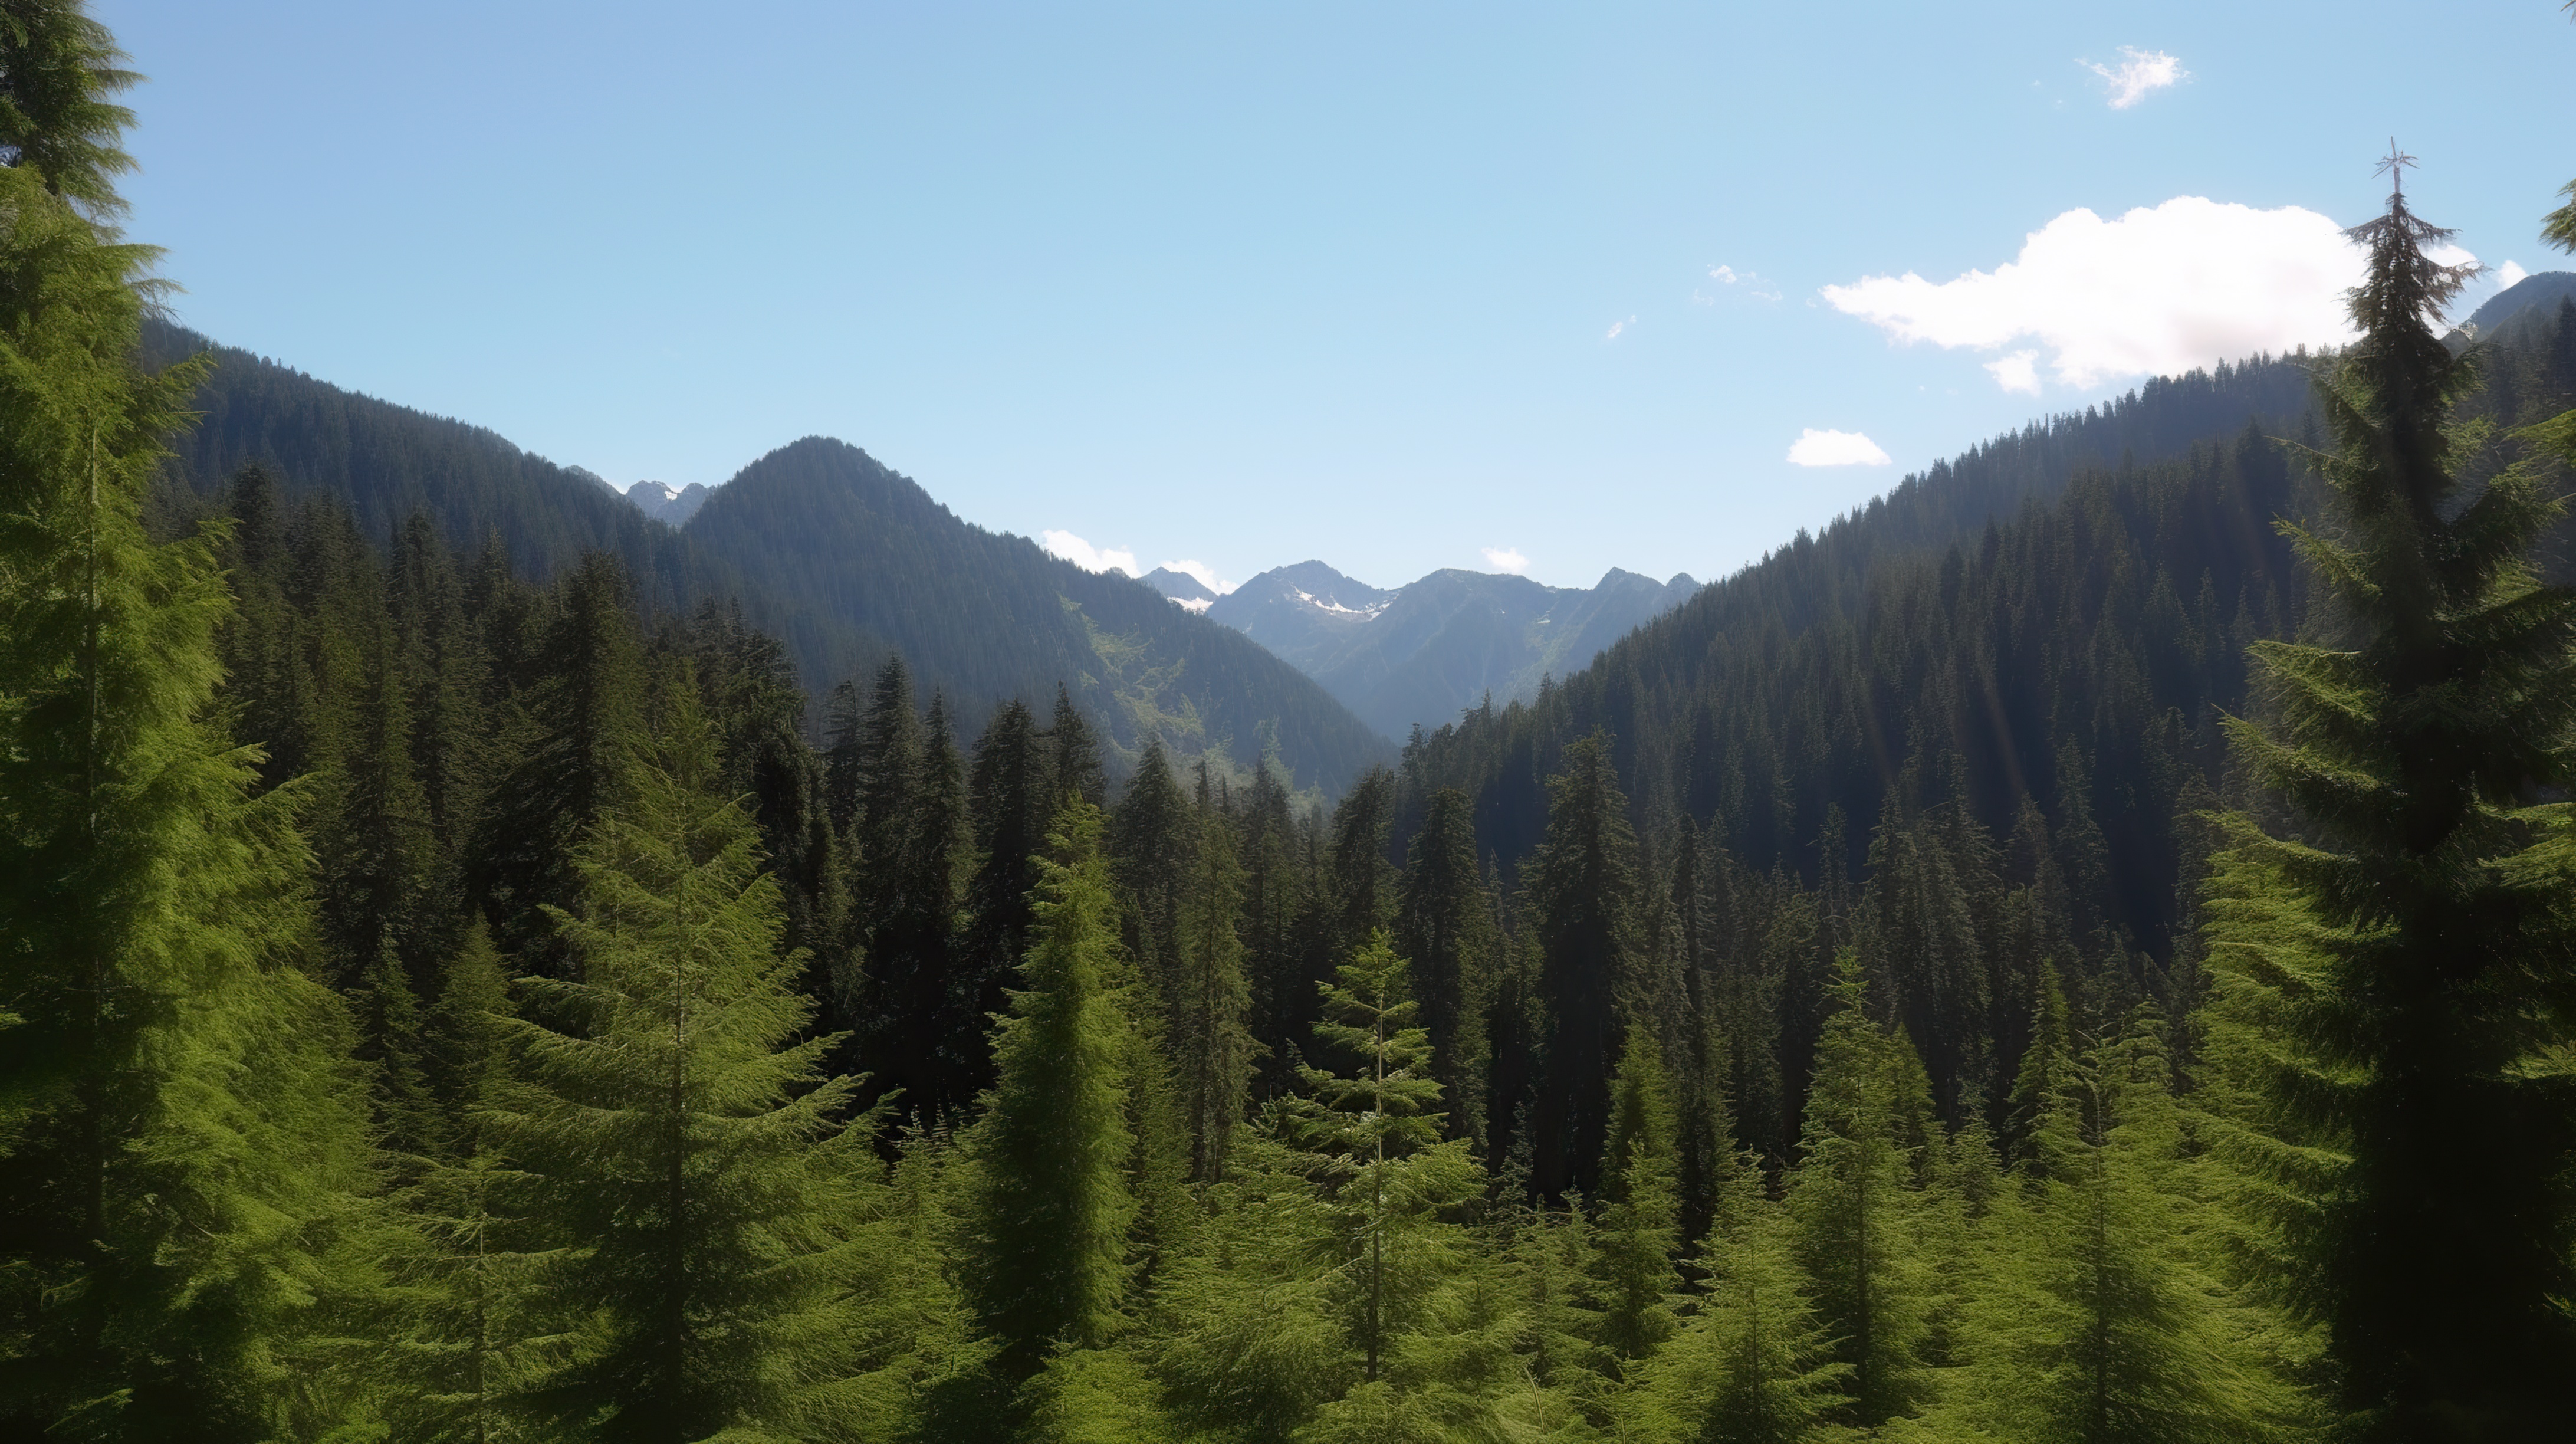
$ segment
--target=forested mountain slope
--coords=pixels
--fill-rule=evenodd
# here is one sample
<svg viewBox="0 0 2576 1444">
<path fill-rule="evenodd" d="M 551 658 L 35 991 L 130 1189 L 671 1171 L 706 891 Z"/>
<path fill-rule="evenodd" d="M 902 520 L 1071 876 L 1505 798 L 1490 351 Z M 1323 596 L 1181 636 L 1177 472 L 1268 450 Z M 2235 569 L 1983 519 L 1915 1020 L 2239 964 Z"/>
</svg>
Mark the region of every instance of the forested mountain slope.
<svg viewBox="0 0 2576 1444">
<path fill-rule="evenodd" d="M 1185 756 L 1213 747 L 1248 768 L 1272 742 L 1299 782 L 1337 793 L 1386 751 L 1384 744 L 1310 680 L 1244 637 L 1172 605 L 1151 588 L 1123 575 L 1090 573 L 1016 535 L 992 533 L 962 522 L 915 484 L 843 442 L 809 437 L 759 459 L 710 495 L 684 534 L 721 573 L 758 580 L 744 589 L 748 617 L 783 638 L 808 676 L 848 677 L 868 671 L 893 651 L 912 661 L 922 689 L 944 690 L 964 723 L 976 727 L 1005 698 L 1045 701 L 1060 681 L 1102 723 L 1113 746 L 1131 757 L 1148 729 Z"/>
<path fill-rule="evenodd" d="M 175 473 L 200 495 L 212 495 L 244 461 L 258 460 L 294 491 L 323 490 L 343 500 L 363 534 L 382 540 L 415 511 L 430 516 L 449 546 L 470 553 L 496 532 L 519 568 L 533 580 L 558 576 L 594 550 L 616 556 L 651 604 L 671 608 L 707 588 L 678 537 L 586 472 L 529 454 L 487 429 L 351 392 L 157 318 L 148 318 L 143 331 L 145 362 L 156 368 L 203 351 L 216 364 L 190 400 L 203 419 L 170 439 Z"/>
<path fill-rule="evenodd" d="M 192 397 L 203 423 L 173 438 L 172 476 L 201 499 L 218 495 L 245 462 L 266 466 L 288 492 L 323 491 L 341 500 L 361 534 L 383 543 L 415 512 L 429 518 L 450 548 L 470 555 L 496 536 L 516 569 L 533 580 L 562 575 L 593 551 L 617 558 L 644 608 L 669 613 L 731 598 L 753 624 L 781 635 L 809 695 L 873 670 L 891 654 L 906 656 L 924 693 L 941 692 L 962 735 L 972 735 L 1005 699 L 1050 706 L 1060 682 L 1101 730 L 1121 771 L 1151 730 L 1181 756 L 1215 748 L 1240 772 L 1272 745 L 1299 785 L 1337 793 L 1388 747 L 1310 680 L 1238 634 L 1172 607 L 1131 579 L 1090 575 L 1020 539 L 965 524 L 911 482 L 843 443 L 810 438 L 754 463 L 674 530 L 580 470 L 528 454 L 490 431 L 356 394 L 157 320 L 145 331 L 146 359 L 156 366 L 204 350 L 217 364 Z"/>
<path fill-rule="evenodd" d="M 1653 975 L 1664 948 L 1694 957 L 1718 987 L 1760 1000 L 1736 1016 L 1734 1095 L 1748 1143 L 1780 1149 L 1794 1133 L 1833 950 L 1854 946 L 1885 1010 L 1904 1021 L 1944 1112 L 2004 1127 L 2044 965 L 2065 975 L 2080 1016 L 2106 1021 L 2146 998 L 2183 1017 L 2198 985 L 2188 930 L 2204 836 L 2194 818 L 2223 799 L 2249 803 L 2218 739 L 2219 714 L 2260 714 L 2248 687 L 2247 644 L 2299 629 L 2306 589 L 2275 519 L 2317 515 L 2316 484 L 2279 434 L 2313 434 L 2297 412 L 2263 418 L 2257 406 L 2281 399 L 2282 362 L 2174 383 L 2198 398 L 2159 439 L 2237 406 L 2228 430 L 2165 460 L 2081 465 L 2059 496 L 2025 495 L 2018 508 L 1942 549 L 1907 548 L 1899 506 L 1949 515 L 1937 469 L 1912 495 L 1796 542 L 1636 633 L 1529 705 L 1481 709 L 1407 747 L 1396 832 L 1402 838 L 1453 787 L 1473 806 L 1478 849 L 1507 870 L 1526 859 L 1542 883 L 1584 739 L 1599 735 L 1640 847 L 1631 910 L 1614 911 L 1592 957 L 1551 981 L 1542 967 L 1526 982 L 1544 1016 Z M 2463 410 L 2512 427 L 2576 404 L 2576 325 L 2483 351 L 2484 387 Z M 1997 456 L 2067 454 L 2096 419 L 1998 445 L 1945 470 L 1953 480 Z M 1492 1117 L 1510 1117 L 1506 1042 L 1498 1036 Z M 1654 942 L 1656 926 L 1679 928 L 1691 942 Z M 1537 1063 L 1525 1097 L 1545 1097 Z"/>
</svg>

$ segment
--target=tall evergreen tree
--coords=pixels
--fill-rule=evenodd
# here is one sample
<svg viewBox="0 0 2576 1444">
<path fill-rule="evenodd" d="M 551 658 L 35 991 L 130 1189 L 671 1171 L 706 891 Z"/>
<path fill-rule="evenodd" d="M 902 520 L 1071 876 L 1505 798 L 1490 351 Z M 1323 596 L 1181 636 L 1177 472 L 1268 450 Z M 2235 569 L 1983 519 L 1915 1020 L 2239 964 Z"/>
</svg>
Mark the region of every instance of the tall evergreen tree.
<svg viewBox="0 0 2576 1444">
<path fill-rule="evenodd" d="M 1632 1026 L 1611 1089 L 1610 1116 L 1601 1170 L 1603 1211 L 1596 1235 L 1596 1267 L 1601 1295 L 1600 1337 L 1604 1346 L 1622 1362 L 1647 1359 L 1670 1337 L 1676 1325 L 1672 1302 L 1681 1282 L 1673 1261 L 1680 1242 L 1677 1188 L 1677 1119 L 1668 1076 L 1649 1029 Z"/>
<path fill-rule="evenodd" d="M 2271 1212 L 2288 1289 L 2328 1327 L 2343 1406 L 2391 1440 L 2533 1438 L 2576 1412 L 2576 1100 L 2558 1066 L 2576 993 L 2563 915 L 2572 886 L 2552 796 L 2576 782 L 2576 594 L 2538 582 L 2532 545 L 2563 510 L 2528 464 L 2511 465 L 2464 499 L 2461 469 L 2486 440 L 2483 427 L 2446 424 L 2481 363 L 2449 352 L 2432 325 L 2473 272 L 2429 255 L 2450 234 L 2419 219 L 2395 184 L 2384 214 L 2349 232 L 2368 256 L 2350 311 L 2361 336 L 2319 388 L 2339 449 L 2318 458 L 2338 536 L 2286 525 L 2332 613 L 2316 643 L 2258 643 L 2254 655 L 2279 692 L 2282 728 L 2232 721 L 2229 739 L 2257 777 L 2297 809 L 2307 841 L 2274 840 L 2243 819 L 2212 880 L 2211 958 L 2224 1037 L 2212 1041 L 2259 1097 L 2244 1138 L 2253 1167 L 2296 1206 Z"/>
<path fill-rule="evenodd" d="M 1324 1192 L 1333 1253 L 1343 1280 L 1348 1335 L 1360 1353 L 1364 1383 L 1379 1382 L 1393 1339 L 1420 1326 L 1438 1270 L 1437 1214 L 1473 1195 L 1482 1181 L 1462 1140 L 1441 1141 L 1439 1082 L 1427 1074 L 1432 1049 L 1407 988 L 1409 967 L 1380 932 L 1338 969 L 1334 981 L 1321 985 L 1324 1015 L 1313 1028 L 1319 1047 L 1354 1060 L 1348 1075 L 1311 1064 L 1299 1068 L 1307 1091 L 1286 1114 L 1286 1126 L 1307 1157 L 1306 1170 Z"/>
<path fill-rule="evenodd" d="M 1431 1069 L 1442 1085 L 1453 1133 L 1480 1145 L 1484 1139 L 1484 1074 L 1488 1051 L 1485 1014 L 1496 945 L 1491 908 L 1477 859 L 1471 802 L 1461 790 L 1445 788 L 1435 793 L 1410 845 L 1396 909 L 1395 944 L 1415 967 L 1424 1021 L 1435 1048 Z"/>
<path fill-rule="evenodd" d="M 1098 808 L 1077 801 L 1062 808 L 1037 869 L 1036 932 L 992 1045 L 999 1076 L 981 1118 L 963 1140 L 973 1173 L 964 1271 L 970 1300 L 991 1332 L 1003 1341 L 1002 1367 L 1020 1378 L 1036 1372 L 1054 1346 L 1098 1346 L 1116 1330 L 1127 1282 L 1129 1230 L 1137 1207 L 1126 1169 L 1135 1147 L 1125 1108 L 1129 1051 L 1128 1000 L 1114 984 L 1115 918 Z"/>
<path fill-rule="evenodd" d="M 2001 1194 L 1991 1245 L 1980 1269 L 1960 1368 L 1936 1417 L 1953 1425 L 2036 1444 L 2112 1444 L 2260 1439 L 2299 1421 L 2254 1343 L 2266 1321 L 2233 1299 L 2213 1275 L 2215 1218 L 2190 1181 L 2190 1146 L 2153 1015 L 2144 1012 L 2082 1057 L 2063 1056 L 2044 1084 L 2052 1095 L 2032 1128 L 2033 1159 L 2026 1187 Z"/>
<path fill-rule="evenodd" d="M 1633 963 L 1637 865 L 1635 840 L 1605 734 L 1596 733 L 1566 748 L 1561 773 L 1550 779 L 1547 839 L 1530 865 L 1529 892 L 1541 968 L 1539 987 L 1545 1010 L 1544 1073 L 1533 1112 L 1534 1186 L 1544 1193 L 1593 1188 L 1607 1124 L 1608 1088 L 1616 1023 L 1612 1001 L 1628 982 Z"/>
<path fill-rule="evenodd" d="M 1900 1141 L 1900 1042 L 1885 1035 L 1867 1013 L 1868 985 L 1855 957 L 1846 951 L 1841 960 L 1807 1111 L 1800 1158 L 1787 1190 L 1796 1252 L 1814 1285 L 1817 1308 L 1835 1339 L 1835 1360 L 1848 1366 L 1849 1417 L 1870 1429 L 1913 1411 L 1926 1393 L 1920 1357 L 1929 1309 L 1912 1235 L 1914 1165 Z"/>
<path fill-rule="evenodd" d="M 1259 1049 L 1245 1024 L 1250 1001 L 1239 934 L 1243 873 L 1236 856 L 1231 819 L 1204 801 L 1196 818 L 1198 836 L 1178 940 L 1180 949 L 1168 1025 L 1178 1088 L 1191 1136 L 1191 1177 L 1206 1183 L 1221 1180 L 1237 1123 L 1242 1119 Z"/>
<path fill-rule="evenodd" d="M 660 727 L 609 810 L 575 852 L 581 910 L 557 913 L 579 977 L 526 979 L 535 1020 L 516 1023 L 530 1086 L 502 1120 L 512 1153 L 542 1178 L 545 1215 L 560 1249 L 532 1285 L 551 1313 L 592 1322 L 569 1359 L 526 1388 L 524 1407 L 572 1437 L 681 1443 L 735 1431 L 794 1435 L 827 1432 L 843 1409 L 835 1388 L 853 1375 L 853 1301 L 874 1267 L 849 1232 L 866 1210 L 859 1170 L 872 1165 L 867 1124 L 840 1121 L 856 1082 L 818 1073 L 835 1037 L 802 1037 L 814 1006 L 791 988 L 803 959 L 781 951 L 785 922 L 778 882 L 761 869 L 754 824 L 741 808 L 713 791 L 721 773 L 716 737 L 686 676 L 662 690 Z"/>
<path fill-rule="evenodd" d="M 0 132 L 18 154 L 0 173 L 0 667 L 0 1017 L 0 1333 L 0 1433 L 74 1439 L 267 1438 L 292 1371 L 313 1364 L 300 1339 L 317 1290 L 339 1290 L 323 1253 L 351 1193 L 365 1185 L 345 1013 L 307 974 L 309 855 L 292 822 L 293 793 L 253 797 L 257 753 L 234 751 L 221 724 L 217 635 L 232 609 L 207 538 L 153 542 L 143 523 L 149 480 L 201 366 L 145 374 L 135 362 L 149 249 L 112 244 L 90 217 L 114 214 L 120 110 L 103 99 L 128 83 L 105 31 L 76 4 L 13 4 L 0 10 Z"/>
</svg>

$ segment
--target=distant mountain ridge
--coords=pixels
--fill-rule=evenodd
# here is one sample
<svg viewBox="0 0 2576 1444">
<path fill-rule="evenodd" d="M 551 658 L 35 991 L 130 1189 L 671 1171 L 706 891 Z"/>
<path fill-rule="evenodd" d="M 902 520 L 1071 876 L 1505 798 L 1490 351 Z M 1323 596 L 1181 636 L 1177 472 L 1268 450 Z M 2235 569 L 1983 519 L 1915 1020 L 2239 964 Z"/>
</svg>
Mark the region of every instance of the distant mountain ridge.
<svg viewBox="0 0 2576 1444">
<path fill-rule="evenodd" d="M 347 507 L 360 533 L 382 544 L 415 513 L 427 517 L 451 546 L 470 557 L 497 539 L 519 572 L 539 581 L 566 573 L 591 551 L 618 557 L 648 613 L 738 602 L 747 621 L 781 640 L 809 692 L 818 695 L 900 653 L 912 667 L 919 694 L 943 693 L 960 734 L 970 738 L 1000 704 L 1015 698 L 1045 712 L 1061 683 L 1100 729 L 1117 768 L 1133 761 L 1150 731 L 1179 756 L 1211 754 L 1242 770 L 1273 752 L 1297 785 L 1337 795 L 1392 749 L 1309 678 L 1242 635 L 1182 611 L 1128 578 L 1096 575 L 1043 553 L 1032 540 L 974 527 L 853 445 L 814 436 L 778 449 L 718 488 L 697 488 L 701 504 L 677 527 L 648 516 L 642 500 L 685 500 L 654 482 L 641 499 L 588 472 L 527 453 L 492 431 L 359 394 L 159 320 L 144 335 L 146 361 L 157 366 L 203 351 L 217 363 L 190 401 L 202 422 L 171 437 L 170 481 L 209 498 L 248 461 L 266 466 L 288 492 L 326 491 Z"/>
<path fill-rule="evenodd" d="M 674 526 L 685 525 L 711 494 L 711 489 L 700 483 L 690 483 L 685 489 L 674 489 L 665 482 L 647 480 L 635 482 L 625 493 L 626 498 L 646 513 Z"/>
<path fill-rule="evenodd" d="M 1139 579 L 1190 612 L 1205 612 L 1219 594 L 1195 576 L 1160 566 Z"/>
<path fill-rule="evenodd" d="M 1394 739 L 1448 723 L 1489 696 L 1503 702 L 1534 697 L 1544 676 L 1576 669 L 1628 632 L 1686 600 L 1700 585 L 1685 573 L 1664 582 L 1614 568 L 1593 589 L 1550 587 L 1524 577 L 1445 568 L 1397 589 L 1379 589 L 1312 560 L 1261 573 L 1205 607 L 1208 617 L 1241 631 L 1315 679 L 1372 727 Z"/>
</svg>

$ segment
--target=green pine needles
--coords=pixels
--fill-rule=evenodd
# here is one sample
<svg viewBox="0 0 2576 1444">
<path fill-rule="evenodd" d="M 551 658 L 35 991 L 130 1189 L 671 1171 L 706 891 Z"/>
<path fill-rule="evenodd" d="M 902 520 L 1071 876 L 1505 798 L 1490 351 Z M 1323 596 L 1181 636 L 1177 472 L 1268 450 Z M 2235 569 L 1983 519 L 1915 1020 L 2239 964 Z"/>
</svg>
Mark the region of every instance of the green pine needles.
<svg viewBox="0 0 2576 1444">
<path fill-rule="evenodd" d="M 575 855 L 582 904 L 557 914 L 579 971 L 577 979 L 522 979 L 529 1019 L 516 1025 L 528 1087 L 494 1119 L 512 1154 L 534 1176 L 553 1244 L 532 1285 L 562 1335 L 563 1362 L 529 1383 L 520 1403 L 566 1437 L 643 1441 L 828 1438 L 842 1415 L 867 1257 L 852 1230 L 869 1215 L 870 1118 L 842 1119 L 856 1080 L 821 1077 L 820 1062 L 839 1038 L 805 1034 L 814 1005 L 792 987 L 804 959 L 783 949 L 780 886 L 761 866 L 754 828 L 739 806 L 715 792 L 716 741 L 685 673 L 664 689 L 656 739 L 631 770 L 627 801 L 602 819 Z"/>
<path fill-rule="evenodd" d="M 2478 352 L 2454 357 L 2430 324 L 2471 273 L 2430 258 L 2447 233 L 2421 220 L 2394 189 L 2385 214 L 2350 232 L 2368 251 L 2368 270 L 2350 305 L 2362 337 L 2321 382 L 2321 403 L 2340 448 L 2315 460 L 2331 492 L 2332 533 L 2287 526 L 2331 612 L 2313 641 L 2256 645 L 2280 712 L 2277 727 L 2231 720 L 2230 740 L 2258 777 L 2295 807 L 2302 831 L 2276 839 L 2240 817 L 2211 878 L 2210 965 L 2219 985 L 2211 1050 L 2220 1076 L 2242 1091 L 2240 1153 L 2254 1176 L 2244 1201 L 2264 1227 L 2280 1294 L 2328 1330 L 2341 1402 L 2362 1437 L 2400 1439 L 2530 1439 L 2564 1427 L 2576 1398 L 2576 1077 L 2568 1067 L 2566 1025 L 2576 1004 L 2565 923 L 2575 814 L 2547 798 L 2576 784 L 2576 593 L 2541 584 L 2530 556 L 2563 507 L 2527 461 L 2468 486 L 2466 470 L 2494 440 L 2484 425 L 2451 425 L 2451 409 L 2477 376 Z"/>
</svg>

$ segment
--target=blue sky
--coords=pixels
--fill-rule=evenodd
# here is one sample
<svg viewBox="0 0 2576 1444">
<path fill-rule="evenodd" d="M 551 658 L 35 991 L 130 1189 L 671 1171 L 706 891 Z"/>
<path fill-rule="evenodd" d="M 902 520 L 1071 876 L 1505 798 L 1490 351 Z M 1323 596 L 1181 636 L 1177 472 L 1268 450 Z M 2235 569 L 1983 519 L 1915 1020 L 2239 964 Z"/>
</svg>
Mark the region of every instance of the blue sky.
<svg viewBox="0 0 2576 1444">
<path fill-rule="evenodd" d="M 2409 193 L 2483 262 L 2541 270 L 2576 264 L 2537 244 L 2538 219 L 2576 170 L 2576 28 L 2556 3 L 1642 6 L 1355 5 L 367 4 L 104 0 L 96 6 L 143 71 L 130 234 L 163 245 L 187 323 L 342 385 L 491 427 L 535 452 L 628 481 L 720 482 L 770 448 L 818 432 L 859 444 L 977 524 L 1034 536 L 1055 529 L 1150 565 L 1187 558 L 1230 580 L 1312 555 L 1379 586 L 1455 565 L 1586 586 L 1609 567 L 1715 577 L 1982 437 L 2134 386 L 2139 372 L 2332 327 L 2333 229 L 2379 204 L 2372 164 L 2393 134 L 2423 162 Z"/>
</svg>

